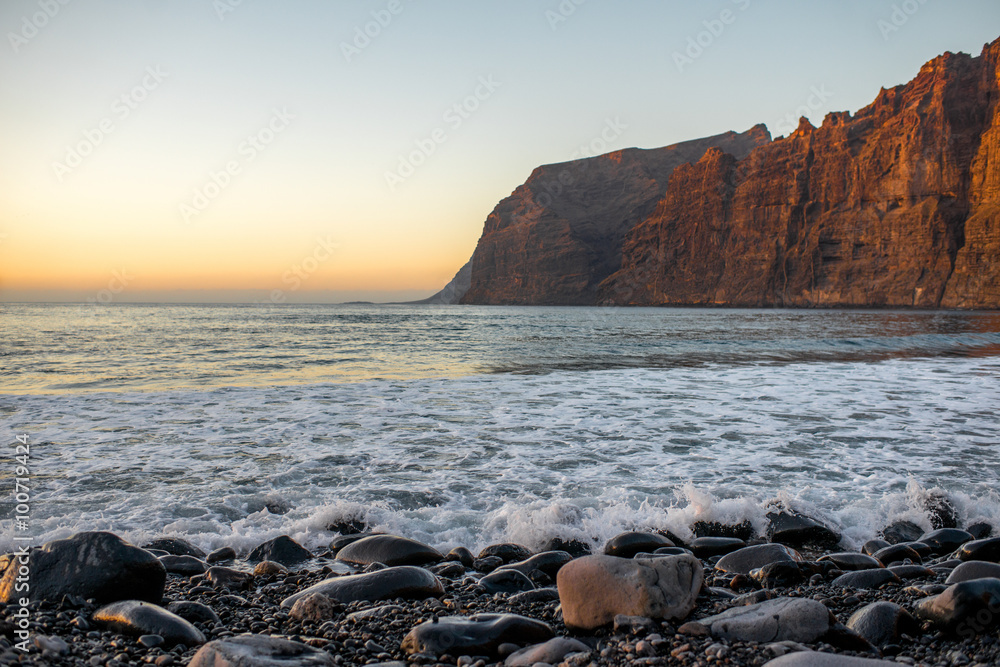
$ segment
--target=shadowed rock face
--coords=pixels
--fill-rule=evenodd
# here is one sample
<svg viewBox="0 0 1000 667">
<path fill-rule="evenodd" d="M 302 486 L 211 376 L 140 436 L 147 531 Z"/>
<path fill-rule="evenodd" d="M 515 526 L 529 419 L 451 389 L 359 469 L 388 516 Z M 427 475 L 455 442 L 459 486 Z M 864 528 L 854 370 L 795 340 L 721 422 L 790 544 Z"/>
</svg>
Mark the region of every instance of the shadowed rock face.
<svg viewBox="0 0 1000 667">
<path fill-rule="evenodd" d="M 621 267 L 622 242 L 627 232 L 653 212 L 675 168 L 682 164 L 698 161 L 711 146 L 742 157 L 771 139 L 765 127 L 761 125 L 741 134 L 733 132 L 653 150 L 628 149 L 597 157 L 540 167 L 490 214 L 472 261 L 470 283 L 460 303 L 520 305 L 593 305 L 596 301 L 598 284 Z"/>
<path fill-rule="evenodd" d="M 792 135 L 763 146 L 742 160 L 719 149 L 710 150 L 697 164 L 679 166 L 655 211 L 626 236 L 621 269 L 601 286 L 600 303 L 621 305 L 840 306 L 893 306 L 983 308 L 1000 306 L 1000 206 L 1000 109 L 998 102 L 1000 39 L 976 58 L 948 53 L 927 63 L 911 83 L 881 92 L 875 102 L 856 114 L 830 113 L 818 129 L 804 119 Z"/>
</svg>

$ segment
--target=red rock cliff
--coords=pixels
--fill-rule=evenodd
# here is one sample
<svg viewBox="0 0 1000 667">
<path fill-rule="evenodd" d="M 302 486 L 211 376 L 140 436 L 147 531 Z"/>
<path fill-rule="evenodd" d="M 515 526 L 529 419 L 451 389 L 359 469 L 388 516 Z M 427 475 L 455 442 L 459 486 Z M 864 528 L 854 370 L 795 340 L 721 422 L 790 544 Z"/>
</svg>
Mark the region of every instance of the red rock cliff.
<svg viewBox="0 0 1000 667">
<path fill-rule="evenodd" d="M 760 147 L 743 159 L 718 149 L 709 150 L 696 164 L 678 166 L 654 212 L 626 234 L 620 268 L 600 286 L 599 303 L 620 305 L 839 306 L 898 306 L 974 308 L 1000 308 L 1000 39 L 976 58 L 948 53 L 926 64 L 911 83 L 881 92 L 875 102 L 852 117 L 849 113 L 829 114 L 819 129 L 804 120 L 792 135 Z"/>
</svg>

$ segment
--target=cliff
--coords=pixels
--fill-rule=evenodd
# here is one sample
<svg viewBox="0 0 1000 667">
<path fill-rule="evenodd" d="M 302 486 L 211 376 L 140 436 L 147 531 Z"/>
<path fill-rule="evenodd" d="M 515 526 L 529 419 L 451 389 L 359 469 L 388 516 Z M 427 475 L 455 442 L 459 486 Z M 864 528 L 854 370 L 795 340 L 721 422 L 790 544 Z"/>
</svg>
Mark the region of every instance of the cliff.
<svg viewBox="0 0 1000 667">
<path fill-rule="evenodd" d="M 733 132 L 658 149 L 628 149 L 597 157 L 540 167 L 490 214 L 473 257 L 468 287 L 460 302 L 478 304 L 536 304 L 589 305 L 596 304 L 598 285 L 621 267 L 622 244 L 626 234 L 654 211 L 674 170 L 682 164 L 698 161 L 713 146 L 740 157 L 771 140 L 766 128 L 761 125 L 741 134 Z"/>
<path fill-rule="evenodd" d="M 831 113 L 817 129 L 804 119 L 792 135 L 758 148 L 744 159 L 713 148 L 696 163 L 678 167 L 654 212 L 628 232 L 623 244 L 621 268 L 602 284 L 597 302 L 616 305 L 849 306 L 1000 308 L 1000 108 L 998 102 L 1000 39 L 976 57 L 948 53 L 927 63 L 911 83 L 881 91 L 874 103 L 855 114 Z"/>
</svg>

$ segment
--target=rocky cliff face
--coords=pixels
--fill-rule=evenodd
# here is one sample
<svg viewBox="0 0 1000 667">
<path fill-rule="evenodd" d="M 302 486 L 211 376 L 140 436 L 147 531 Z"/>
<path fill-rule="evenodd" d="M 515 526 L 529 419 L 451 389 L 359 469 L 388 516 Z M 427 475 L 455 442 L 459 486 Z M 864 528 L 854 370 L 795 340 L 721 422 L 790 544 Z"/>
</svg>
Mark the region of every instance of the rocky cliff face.
<svg viewBox="0 0 1000 667">
<path fill-rule="evenodd" d="M 760 147 L 744 158 L 712 148 L 697 163 L 678 167 L 654 212 L 628 232 L 623 244 L 621 268 L 601 285 L 597 302 L 616 305 L 841 306 L 886 306 L 1000 308 L 1000 39 L 976 58 L 948 53 L 926 64 L 911 83 L 881 92 L 874 103 L 852 116 L 848 113 L 829 114 L 819 129 L 804 120 L 792 135 Z"/>
<path fill-rule="evenodd" d="M 654 150 L 628 149 L 593 158 L 540 167 L 490 214 L 472 260 L 471 277 L 461 302 L 477 304 L 530 304 L 591 305 L 597 302 L 598 285 L 621 267 L 622 245 L 626 233 L 651 214 L 662 197 L 672 172 L 680 165 L 698 161 L 713 146 L 740 158 L 771 140 L 766 128 L 761 125 L 739 135 L 734 132 Z"/>
</svg>

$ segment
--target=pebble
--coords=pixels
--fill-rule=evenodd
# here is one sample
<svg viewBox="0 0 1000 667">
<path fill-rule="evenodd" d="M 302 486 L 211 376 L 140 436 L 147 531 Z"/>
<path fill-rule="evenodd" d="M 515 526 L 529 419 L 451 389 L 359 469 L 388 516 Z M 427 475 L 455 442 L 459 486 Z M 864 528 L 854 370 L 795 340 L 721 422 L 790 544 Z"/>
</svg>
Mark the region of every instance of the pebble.
<svg viewBox="0 0 1000 667">
<path fill-rule="evenodd" d="M 434 548 L 414 540 L 392 535 L 372 535 L 350 543 L 338 551 L 336 558 L 341 561 L 363 566 L 380 563 L 390 567 L 397 566 L 418 566 L 440 562 L 445 557 Z"/>
</svg>

